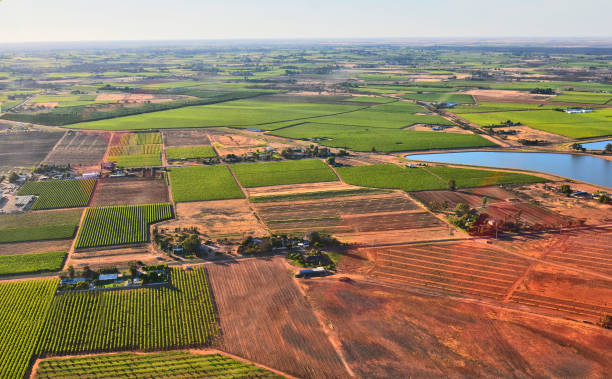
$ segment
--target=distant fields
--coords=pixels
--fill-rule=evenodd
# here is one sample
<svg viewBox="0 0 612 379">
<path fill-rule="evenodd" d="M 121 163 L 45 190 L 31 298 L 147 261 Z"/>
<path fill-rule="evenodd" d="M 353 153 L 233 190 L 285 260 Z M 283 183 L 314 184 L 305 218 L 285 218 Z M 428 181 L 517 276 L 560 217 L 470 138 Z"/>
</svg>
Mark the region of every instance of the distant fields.
<svg viewBox="0 0 612 379">
<path fill-rule="evenodd" d="M 458 114 L 469 113 L 497 112 L 508 111 L 531 110 L 545 110 L 563 107 L 560 105 L 552 104 L 541 104 L 519 103 L 493 102 L 480 102 L 477 106 L 459 105 L 449 110 L 450 112 Z"/>
<path fill-rule="evenodd" d="M 410 93 L 401 95 L 402 98 L 409 99 L 426 102 L 439 102 L 437 103 L 453 102 L 459 104 L 474 104 L 474 100 L 471 95 L 464 94 L 446 93 L 436 92 L 434 93 Z"/>
<path fill-rule="evenodd" d="M 176 109 L 83 123 L 75 124 L 71 127 L 87 129 L 121 130 L 159 128 L 176 128 L 222 126 L 245 127 L 258 125 L 259 128 L 266 129 L 266 123 L 303 119 L 356 110 L 359 106 L 351 105 L 321 104 L 280 102 L 270 102 L 254 100 L 239 100 L 210 105 L 193 106 Z"/>
<path fill-rule="evenodd" d="M 82 210 L 63 210 L 59 211 L 42 211 L 31 213 L 12 214 L 0 215 L 0 243 L 31 241 L 54 239 L 61 239 L 73 237 L 81 217 Z"/>
<path fill-rule="evenodd" d="M 84 357 L 62 358 L 49 359 L 41 362 L 36 373 L 36 378 L 44 379 L 63 378 L 79 378 L 84 377 L 109 378 L 119 376 L 126 378 L 160 377 L 165 378 L 185 378 L 195 376 L 205 378 L 268 378 L 279 377 L 270 372 L 257 366 L 217 354 L 202 355 L 181 351 L 176 352 L 168 352 L 144 354 L 125 353 L 98 355 Z"/>
<path fill-rule="evenodd" d="M 44 323 L 58 283 L 57 279 L 17 281 L 0 283 L 0 378 L 23 378 L 32 358 L 36 351 L 37 342 Z"/>
<path fill-rule="evenodd" d="M 316 182 L 337 181 L 338 179 L 332 170 L 324 163 L 317 159 L 308 159 L 310 160 L 287 161 L 275 162 L 235 164 L 231 166 L 239 182 L 245 187 L 255 187 L 279 185 Z"/>
<path fill-rule="evenodd" d="M 588 92 L 569 91 L 561 93 L 560 95 L 551 98 L 550 101 L 557 102 L 582 103 L 580 104 L 595 104 L 600 105 L 605 104 L 612 101 L 612 93 L 600 93 Z"/>
<path fill-rule="evenodd" d="M 155 350 L 188 347 L 200 347 L 209 345 L 218 333 L 213 301 L 205 268 L 196 267 L 191 271 L 171 269 L 171 281 L 170 286 L 110 291 L 68 292 L 52 296 L 52 301 L 39 344 L 39 353 L 56 354 L 95 352 L 126 350 Z"/>
<path fill-rule="evenodd" d="M 28 254 L 6 255 L 0 255 L 0 275 L 7 275 L 53 271 L 57 271 L 61 270 L 64 259 L 66 255 L 66 251 L 59 251 L 57 252 L 49 252 Z"/>
<path fill-rule="evenodd" d="M 486 126 L 492 124 L 499 124 L 508 120 L 515 122 L 519 122 L 533 128 L 557 134 L 572 138 L 583 138 L 612 135 L 612 108 L 607 108 L 603 109 L 596 109 L 593 113 L 577 114 L 568 114 L 564 112 L 549 110 L 518 112 L 466 113 L 461 115 L 462 118 L 482 126 Z"/>
<path fill-rule="evenodd" d="M 96 179 L 86 179 L 82 180 L 63 180 L 49 181 L 27 182 L 18 190 L 18 195 L 35 195 L 39 196 L 31 207 L 32 210 L 80 207 L 87 206 L 96 182 Z"/>
<path fill-rule="evenodd" d="M 458 188 L 462 188 L 485 186 L 501 184 L 520 184 L 546 181 L 544 179 L 530 175 L 506 172 L 439 166 L 423 168 L 405 168 L 391 164 L 374 165 L 347 167 L 338 167 L 337 171 L 344 181 L 350 184 L 367 187 L 395 189 L 400 189 L 406 191 L 416 191 L 442 189 L 448 188 L 448 180 L 454 179 Z"/>
<path fill-rule="evenodd" d="M 497 146 L 494 143 L 478 135 L 474 134 L 416 131 L 396 129 L 378 128 L 316 123 L 305 123 L 271 132 L 270 134 L 293 139 L 323 139 L 317 141 L 320 145 L 339 148 L 345 148 L 357 151 L 370 151 L 374 148 L 377 152 L 411 151 L 418 150 Z"/>
<path fill-rule="evenodd" d="M 188 147 L 174 147 L 166 149 L 166 155 L 167 159 L 183 159 L 202 158 L 206 158 L 213 157 L 217 156 L 212 146 L 190 146 Z"/>
<path fill-rule="evenodd" d="M 75 247 L 80 248 L 148 242 L 149 230 L 148 226 L 152 223 L 168 219 L 172 217 L 172 210 L 170 204 L 164 203 L 159 204 L 133 205 L 94 207 L 86 209 L 85 217 L 78 233 Z"/>
<path fill-rule="evenodd" d="M 244 195 L 232 175 L 227 166 L 221 165 L 216 166 L 201 166 L 170 168 L 170 180 L 174 202 L 181 202 L 232 199 L 243 198 Z"/>
</svg>

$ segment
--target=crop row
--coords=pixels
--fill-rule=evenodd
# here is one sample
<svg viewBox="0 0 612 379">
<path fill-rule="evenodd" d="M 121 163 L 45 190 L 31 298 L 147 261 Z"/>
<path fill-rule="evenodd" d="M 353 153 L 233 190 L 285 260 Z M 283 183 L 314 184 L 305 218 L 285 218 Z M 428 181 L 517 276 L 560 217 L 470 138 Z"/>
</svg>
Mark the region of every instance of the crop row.
<svg viewBox="0 0 612 379">
<path fill-rule="evenodd" d="M 40 363 L 36 376 L 38 378 L 77 378 L 94 376 L 98 378 L 114 378 L 121 372 L 121 377 L 128 378 L 157 377 L 221 377 L 244 378 L 256 378 L 271 377 L 272 373 L 251 364 L 238 361 L 234 359 L 217 354 L 203 355 L 193 354 L 182 352 L 171 352 L 144 354 L 125 353 L 72 358 L 47 360 Z"/>
<path fill-rule="evenodd" d="M 96 179 L 84 179 L 82 180 L 65 180 L 49 181 L 27 182 L 21 187 L 18 193 L 20 195 L 37 195 L 38 197 L 32 206 L 33 210 L 77 207 L 87 206 L 96 182 Z"/>
<path fill-rule="evenodd" d="M 148 242 L 148 226 L 152 223 L 168 219 L 172 217 L 172 212 L 170 204 L 164 203 L 157 204 L 114 206 L 98 207 L 88 208 L 77 237 L 76 248 L 92 247 L 133 243 Z"/>
<path fill-rule="evenodd" d="M 20 378 L 24 376 L 32 357 L 35 352 L 37 340 L 42 327 L 58 281 L 54 279 L 42 280 L 7 282 L 0 284 L 0 378 Z"/>
<path fill-rule="evenodd" d="M 144 350 L 167 349 L 187 347 L 196 347 L 208 345 L 217 334 L 216 317 L 205 268 L 197 268 L 193 271 L 187 272 L 177 269 L 171 270 L 171 281 L 169 286 L 113 291 L 72 292 L 55 295 L 41 337 L 38 353 L 53 354 L 139 349 Z"/>
</svg>

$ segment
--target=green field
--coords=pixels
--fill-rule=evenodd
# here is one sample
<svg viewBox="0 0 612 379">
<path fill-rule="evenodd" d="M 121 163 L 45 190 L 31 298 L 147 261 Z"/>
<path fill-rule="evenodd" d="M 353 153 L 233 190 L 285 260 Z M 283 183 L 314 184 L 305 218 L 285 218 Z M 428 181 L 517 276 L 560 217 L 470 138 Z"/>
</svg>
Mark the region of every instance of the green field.
<svg viewBox="0 0 612 379">
<path fill-rule="evenodd" d="M 243 193 L 233 177 L 227 166 L 219 165 L 215 166 L 201 166 L 170 168 L 170 179 L 173 198 L 175 202 L 183 202 L 230 199 L 245 198 Z"/>
<path fill-rule="evenodd" d="M 0 243 L 18 242 L 69 238 L 73 237 L 79 223 L 82 212 L 81 210 L 61 210 L 59 211 L 41 211 L 25 213 L 0 215 Z"/>
<path fill-rule="evenodd" d="M 550 101 L 557 102 L 582 103 L 580 104 L 596 104 L 600 105 L 609 103 L 612 99 L 612 93 L 600 93 L 588 92 L 569 91 L 561 93 L 561 94 L 550 99 Z"/>
<path fill-rule="evenodd" d="M 172 212 L 171 205 L 166 203 L 161 203 L 157 204 L 95 207 L 86 209 L 85 217 L 78 233 L 75 248 L 82 248 L 147 242 L 149 235 L 149 225 L 153 223 L 168 219 L 172 217 Z"/>
<path fill-rule="evenodd" d="M 167 159 L 182 159 L 205 158 L 213 157 L 217 156 L 212 146 L 190 146 L 186 147 L 182 147 L 166 148 L 166 155 Z"/>
<path fill-rule="evenodd" d="M 332 170 L 323 162 L 317 159 L 309 159 L 307 160 L 289 161 L 258 163 L 246 163 L 230 165 L 238 180 L 243 186 L 248 188 L 255 187 L 317 182 L 337 181 L 338 179 Z"/>
<path fill-rule="evenodd" d="M 542 110 L 560 108 L 560 105 L 541 104 L 519 103 L 486 102 L 480 102 L 477 106 L 459 105 L 450 110 L 452 112 L 457 114 L 472 113 L 495 112 L 529 110 Z"/>
<path fill-rule="evenodd" d="M 316 123 L 305 123 L 270 132 L 270 134 L 293 139 L 317 139 L 318 143 L 325 146 L 350 149 L 356 151 L 370 151 L 374 148 L 377 152 L 389 152 L 455 148 L 482 147 L 497 146 L 494 143 L 476 134 L 471 134 L 419 131 L 415 131 L 396 129 L 378 128 Z"/>
<path fill-rule="evenodd" d="M 448 179 L 454 179 L 458 188 L 463 188 L 485 186 L 501 184 L 522 184 L 546 181 L 544 179 L 530 175 L 506 172 L 439 166 L 423 168 L 405 168 L 391 164 L 374 165 L 347 167 L 341 167 L 336 170 L 344 181 L 350 184 L 367 187 L 395 189 L 400 189 L 406 191 L 414 191 L 444 189 L 448 188 Z"/>
<path fill-rule="evenodd" d="M 384 104 L 358 111 L 332 116 L 323 117 L 312 120 L 313 122 L 331 124 L 336 124 L 360 126 L 376 128 L 391 128 L 400 129 L 415 124 L 448 125 L 453 125 L 453 123 L 437 115 L 418 114 L 427 112 L 424 108 L 413 103 L 401 101 L 388 104 Z"/>
<path fill-rule="evenodd" d="M 144 354 L 125 353 L 89 356 L 85 357 L 59 358 L 45 360 L 41 362 L 36 373 L 36 378 L 44 379 L 63 378 L 110 378 L 114 377 L 131 378 L 188 378 L 192 377 L 211 378 L 280 378 L 269 371 L 258 367 L 252 364 L 246 363 L 218 354 L 200 355 L 182 351 Z"/>
<path fill-rule="evenodd" d="M 533 128 L 557 134 L 572 138 L 585 138 L 612 135 L 612 108 L 607 108 L 603 109 L 596 109 L 593 113 L 573 114 L 551 110 L 531 111 L 524 111 L 462 114 L 462 118 L 479 125 L 486 126 L 493 124 L 499 124 L 508 120 L 515 122 L 519 122 Z"/>
<path fill-rule="evenodd" d="M 8 255 L 0 255 L 0 275 L 9 275 L 29 273 L 55 271 L 61 270 L 64 259 L 67 253 L 63 251 L 59 251 L 57 252 L 50 252 L 26 254 Z"/>
<path fill-rule="evenodd" d="M 0 283 L 0 378 L 23 378 L 25 375 L 32 358 L 36 351 L 37 342 L 51 303 L 53 299 L 53 295 L 57 287 L 57 279 L 47 279 L 43 280 L 31 280 Z"/>
<path fill-rule="evenodd" d="M 119 141 L 114 142 L 113 146 L 109 147 L 107 160 L 116 162 L 118 167 L 143 167 L 162 166 L 161 155 L 162 149 L 160 133 L 126 133 L 121 135 Z"/>
<path fill-rule="evenodd" d="M 254 100 L 236 100 L 217 104 L 185 107 L 178 109 L 168 110 L 104 120 L 75 124 L 71 127 L 86 129 L 121 130 L 159 128 L 173 128 L 221 126 L 244 127 L 256 126 L 262 129 L 266 129 L 265 124 L 278 122 L 311 118 L 355 110 L 361 107 L 354 105 L 321 104 L 282 102 L 273 102 Z"/>
<path fill-rule="evenodd" d="M 474 98 L 470 95 L 464 94 L 446 93 L 437 92 L 433 93 L 411 93 L 405 94 L 401 96 L 402 98 L 409 99 L 426 102 L 433 102 L 442 103 L 453 102 L 459 104 L 474 104 Z"/>
<path fill-rule="evenodd" d="M 96 179 L 86 179 L 82 180 L 63 180 L 49 181 L 27 182 L 18 190 L 18 195 L 35 195 L 39 196 L 30 209 L 34 210 L 79 207 L 87 206 L 96 182 Z"/>
<path fill-rule="evenodd" d="M 190 271 L 172 268 L 170 285 L 148 288 L 106 291 L 68 292 L 57 294 L 53 299 L 39 343 L 39 352 L 53 354 L 95 352 L 125 350 L 152 350 L 208 346 L 218 334 L 213 301 L 205 268 L 199 266 Z"/>
</svg>

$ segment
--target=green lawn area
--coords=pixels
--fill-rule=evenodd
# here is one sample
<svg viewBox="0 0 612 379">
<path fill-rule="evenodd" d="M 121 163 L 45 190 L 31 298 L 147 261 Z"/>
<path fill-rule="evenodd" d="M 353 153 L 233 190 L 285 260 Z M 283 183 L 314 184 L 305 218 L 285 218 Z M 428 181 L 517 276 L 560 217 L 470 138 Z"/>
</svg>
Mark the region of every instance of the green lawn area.
<svg viewBox="0 0 612 379">
<path fill-rule="evenodd" d="M 31 241 L 69 238 L 73 237 L 81 217 L 82 210 L 42 211 L 14 214 L 0 215 L 0 243 Z"/>
<path fill-rule="evenodd" d="M 377 188 L 400 189 L 406 191 L 414 191 L 444 189 L 448 188 L 448 180 L 454 179 L 458 188 L 464 188 L 504 184 L 520 184 L 546 181 L 545 179 L 530 175 L 515 173 L 485 170 L 439 166 L 423 168 L 405 168 L 391 164 L 346 167 L 340 167 L 336 169 L 345 182 L 354 185 Z"/>
<path fill-rule="evenodd" d="M 0 275 L 9 275 L 29 273 L 53 271 L 57 271 L 61 270 L 64 259 L 66 255 L 66 251 L 60 251 L 56 252 L 49 252 L 28 254 L 6 255 L 0 255 Z"/>
<path fill-rule="evenodd" d="M 552 110 L 530 111 L 524 111 L 462 114 L 462 118 L 482 126 L 501 123 L 510 120 L 514 122 L 519 122 L 533 128 L 561 135 L 572 138 L 585 138 L 612 135 L 612 108 L 607 108 L 603 109 L 596 109 L 593 113 L 577 114 L 569 114 L 562 112 Z"/>
<path fill-rule="evenodd" d="M 231 166 L 239 182 L 245 187 L 255 187 L 280 185 L 317 182 L 336 181 L 338 179 L 332 170 L 323 162 L 317 159 L 310 159 L 306 160 L 288 161 L 259 163 L 249 163 L 235 164 Z"/>
<path fill-rule="evenodd" d="M 471 134 L 419 131 L 411 131 L 396 129 L 379 128 L 317 123 L 305 123 L 271 132 L 270 134 L 288 138 L 299 139 L 324 138 L 317 143 L 325 146 L 350 149 L 356 151 L 371 151 L 373 147 L 380 152 L 391 152 L 437 149 L 497 146 L 494 143 L 476 134 Z"/>
<path fill-rule="evenodd" d="M 205 127 L 219 126 L 248 127 L 254 126 L 263 129 L 267 129 L 265 124 L 286 121 L 316 117 L 355 110 L 361 108 L 359 105 L 320 104 L 306 103 L 278 102 L 261 101 L 253 99 L 232 101 L 210 105 L 192 106 L 175 109 L 89 122 L 75 124 L 71 127 L 86 129 L 120 130 L 137 129 L 162 128 Z"/>
<path fill-rule="evenodd" d="M 173 198 L 175 202 L 182 202 L 229 199 L 244 198 L 244 195 L 232 175 L 227 166 L 220 165 L 216 166 L 200 166 L 171 168 L 170 173 L 170 179 L 172 190 Z"/>
<path fill-rule="evenodd" d="M 212 146 L 190 146 L 186 147 L 182 147 L 166 148 L 166 155 L 167 159 L 180 159 L 203 158 L 213 157 L 217 156 Z"/>
</svg>

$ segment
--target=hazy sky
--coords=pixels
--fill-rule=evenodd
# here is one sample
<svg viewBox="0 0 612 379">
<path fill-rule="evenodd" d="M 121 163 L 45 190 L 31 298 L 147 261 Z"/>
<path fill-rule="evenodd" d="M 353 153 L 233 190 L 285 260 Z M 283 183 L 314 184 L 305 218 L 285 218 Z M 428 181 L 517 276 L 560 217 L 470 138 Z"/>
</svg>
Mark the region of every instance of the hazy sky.
<svg viewBox="0 0 612 379">
<path fill-rule="evenodd" d="M 0 0 L 0 43 L 35 41 L 146 40 L 254 38 L 363 38 L 394 37 L 607 37 L 612 36 L 612 0 L 410 0 L 136 0 Z"/>
</svg>

